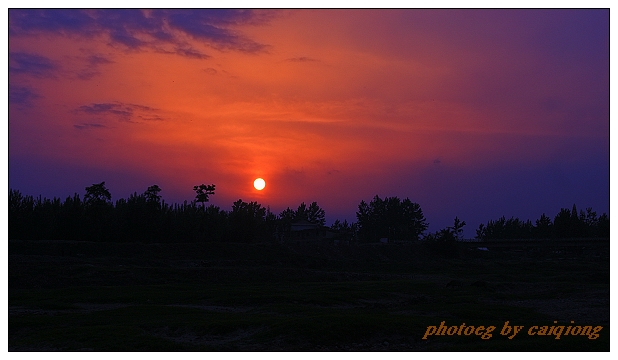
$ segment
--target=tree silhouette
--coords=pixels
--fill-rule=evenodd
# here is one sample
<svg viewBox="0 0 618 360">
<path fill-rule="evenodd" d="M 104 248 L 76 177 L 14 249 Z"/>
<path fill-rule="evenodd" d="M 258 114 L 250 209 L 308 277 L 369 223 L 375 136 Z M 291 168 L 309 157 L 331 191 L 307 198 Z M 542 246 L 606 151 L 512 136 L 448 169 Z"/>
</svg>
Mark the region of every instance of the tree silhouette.
<svg viewBox="0 0 618 360">
<path fill-rule="evenodd" d="M 256 202 L 252 202 L 246 203 L 240 199 L 233 203 L 232 210 L 229 215 L 232 237 L 234 240 L 242 242 L 252 242 L 265 236 L 266 223 L 267 210 L 258 203 Z"/>
<path fill-rule="evenodd" d="M 540 218 L 535 221 L 534 226 L 531 220 L 522 221 L 517 218 L 511 218 L 507 220 L 504 216 L 496 220 L 490 220 L 487 225 L 481 224 L 477 230 L 477 238 L 482 240 L 505 239 L 522 239 L 573 238 L 609 237 L 609 220 L 606 214 L 602 214 L 599 218 L 591 208 L 578 212 L 575 203 L 571 209 L 562 208 L 554 218 L 552 223 L 552 219 L 543 213 Z"/>
<path fill-rule="evenodd" d="M 334 223 L 331 225 L 330 229 L 337 233 L 339 240 L 345 240 L 349 241 L 355 239 L 356 231 L 356 223 L 349 224 L 346 219 L 342 222 L 337 218 Z"/>
<path fill-rule="evenodd" d="M 486 240 L 487 238 L 487 230 L 484 224 L 481 223 L 477 229 L 476 232 L 476 238 L 480 240 Z"/>
<path fill-rule="evenodd" d="M 447 227 L 436 232 L 428 234 L 423 237 L 424 242 L 432 254 L 443 257 L 450 258 L 456 257 L 458 253 L 457 246 L 457 236 L 454 227 Z M 459 223 L 456 217 L 455 223 L 463 227 L 464 223 Z"/>
<path fill-rule="evenodd" d="M 193 189 L 196 193 L 196 201 L 202 203 L 202 208 L 205 208 L 205 203 L 209 201 L 209 195 L 214 195 L 215 188 L 215 184 L 208 185 L 202 184 L 200 185 L 196 185 Z"/>
<path fill-rule="evenodd" d="M 279 219 L 285 222 L 300 221 L 307 221 L 318 224 L 324 227 L 325 221 L 325 211 L 315 202 L 311 203 L 308 208 L 303 201 L 298 207 L 296 211 L 292 210 L 288 207 L 286 210 L 282 211 L 279 215 Z"/>
<path fill-rule="evenodd" d="M 161 191 L 161 189 L 157 184 L 150 186 L 144 193 L 147 202 L 150 203 L 160 204 L 161 196 L 157 194 Z"/>
<path fill-rule="evenodd" d="M 368 205 L 364 200 L 358 205 L 357 220 L 359 236 L 366 241 L 376 241 L 382 237 L 388 237 L 392 239 L 405 240 L 418 240 L 421 234 L 426 230 L 428 225 L 419 204 L 412 202 L 407 198 L 402 201 L 396 197 L 387 197 L 383 200 L 376 195 Z"/>
<path fill-rule="evenodd" d="M 552 238 L 553 226 L 551 219 L 543 213 L 540 218 L 536 220 L 535 225 L 535 229 L 534 233 L 536 238 Z"/>
<path fill-rule="evenodd" d="M 554 221 L 554 235 L 560 238 L 568 238 L 572 237 L 572 230 L 571 219 L 572 221 L 571 211 L 568 209 L 562 208 L 559 213 L 555 216 Z"/>
<path fill-rule="evenodd" d="M 455 237 L 457 240 L 461 240 L 463 237 L 463 228 L 466 224 L 465 221 L 462 221 L 456 217 L 455 216 L 453 228 L 453 233 Z"/>
<path fill-rule="evenodd" d="M 325 211 L 321 208 L 318 206 L 317 202 L 312 202 L 308 209 L 307 210 L 307 220 L 311 222 L 321 224 L 319 225 L 324 226 L 325 222 Z"/>
<path fill-rule="evenodd" d="M 86 192 L 84 197 L 86 224 L 85 225 L 89 232 L 90 238 L 94 240 L 103 240 L 110 237 L 113 228 L 112 224 L 114 223 L 112 219 L 113 205 L 111 202 L 111 195 L 109 191 L 105 186 L 105 181 L 85 188 Z"/>
<path fill-rule="evenodd" d="M 8 208 L 8 235 L 10 239 L 34 240 L 38 239 L 61 240 L 173 242 L 200 241 L 270 241 L 276 238 L 283 239 L 290 236 L 293 220 L 305 220 L 324 225 L 324 212 L 315 201 L 308 206 L 302 202 L 295 212 L 288 207 L 277 216 L 256 202 L 246 203 L 241 200 L 234 202 L 231 213 L 214 206 L 204 207 L 209 195 L 214 194 L 214 185 L 200 185 L 194 187 L 197 201 L 168 205 L 161 199 L 159 186 L 153 185 L 140 195 L 136 192 L 125 199 L 119 199 L 113 205 L 110 192 L 105 186 L 105 181 L 87 187 L 83 202 L 78 194 L 69 197 L 63 202 L 58 198 L 50 199 L 23 195 L 17 190 L 9 189 Z M 337 220 L 331 227 L 340 239 L 350 240 L 375 241 L 382 237 L 397 240 L 416 240 L 428 227 L 419 205 L 407 199 L 401 200 L 395 197 L 381 199 L 377 196 L 368 203 L 362 200 L 356 213 L 358 222 L 349 224 Z M 503 217 L 479 225 L 476 237 L 483 240 L 508 239 L 595 237 L 609 238 L 610 233 L 610 223 L 608 214 L 599 215 L 590 208 L 579 211 L 575 205 L 571 208 L 562 208 L 553 220 L 543 213 L 535 222 Z M 453 226 L 423 237 L 431 241 L 442 254 L 452 250 L 443 246 L 461 238 L 465 222 L 456 217 Z"/>
<path fill-rule="evenodd" d="M 85 188 L 86 192 L 84 199 L 84 203 L 88 205 L 103 204 L 111 204 L 111 194 L 105 186 L 105 182 L 97 184 L 93 184 L 92 186 Z"/>
<path fill-rule="evenodd" d="M 608 215 L 604 212 L 598 219 L 594 236 L 605 237 L 609 237 L 610 235 L 610 221 Z"/>
<path fill-rule="evenodd" d="M 293 220 L 295 221 L 299 221 L 303 220 L 308 221 L 308 210 L 305 203 L 303 202 L 302 202 L 294 213 Z"/>
</svg>

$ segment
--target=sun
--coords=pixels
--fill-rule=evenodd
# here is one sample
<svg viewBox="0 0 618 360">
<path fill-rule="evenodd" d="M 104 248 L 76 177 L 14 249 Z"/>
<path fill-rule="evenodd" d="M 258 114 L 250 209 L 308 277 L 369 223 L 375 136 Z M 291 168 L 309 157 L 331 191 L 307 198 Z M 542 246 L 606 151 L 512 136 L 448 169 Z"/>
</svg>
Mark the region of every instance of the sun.
<svg viewBox="0 0 618 360">
<path fill-rule="evenodd" d="M 255 179 L 253 184 L 254 184 L 255 189 L 260 190 L 264 189 L 265 185 L 265 181 L 261 178 L 256 178 L 258 179 Z"/>
</svg>

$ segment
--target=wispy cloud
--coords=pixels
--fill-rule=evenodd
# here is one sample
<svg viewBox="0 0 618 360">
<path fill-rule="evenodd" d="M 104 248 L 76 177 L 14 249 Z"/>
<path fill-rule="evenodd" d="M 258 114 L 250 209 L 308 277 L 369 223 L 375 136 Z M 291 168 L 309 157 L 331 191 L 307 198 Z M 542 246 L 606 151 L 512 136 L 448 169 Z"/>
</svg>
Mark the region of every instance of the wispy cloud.
<svg viewBox="0 0 618 360">
<path fill-rule="evenodd" d="M 97 123 L 85 123 L 81 124 L 76 124 L 73 126 L 77 129 L 82 130 L 93 129 L 97 129 L 108 128 L 105 125 Z"/>
<path fill-rule="evenodd" d="M 233 30 L 233 26 L 246 24 L 255 25 L 268 23 L 274 16 L 274 12 L 233 9 L 216 9 L 140 10 L 136 9 L 92 10 L 54 9 L 39 10 L 21 9 L 10 9 L 9 14 L 9 36 L 17 36 L 35 34 L 46 32 L 89 37 L 103 33 L 107 34 L 111 43 L 121 45 L 131 49 L 151 48 L 155 49 L 162 44 L 172 44 L 177 46 L 175 53 L 181 56 L 204 59 L 209 57 L 196 50 L 188 47 L 185 40 L 187 36 L 197 40 L 210 47 L 221 50 L 230 50 L 251 53 L 265 52 L 269 45 L 259 43 Z"/>
<path fill-rule="evenodd" d="M 135 104 L 129 104 L 118 102 L 114 102 L 112 103 L 91 103 L 93 104 L 79 106 L 74 112 L 79 113 L 84 113 L 91 116 L 110 117 L 118 118 L 118 120 L 135 122 L 139 119 L 147 121 L 158 121 L 165 120 L 165 118 L 159 114 L 159 110 L 151 107 Z"/>
<path fill-rule="evenodd" d="M 107 65 L 115 62 L 106 57 L 100 54 L 94 54 L 88 56 L 84 59 L 86 64 L 82 70 L 77 73 L 77 77 L 82 80 L 89 80 L 95 76 L 101 74 L 100 69 L 101 65 Z"/>
<path fill-rule="evenodd" d="M 43 97 L 31 89 L 27 87 L 16 86 L 14 85 L 9 85 L 9 103 L 20 105 L 28 105 L 28 106 L 32 105 L 32 101 L 36 99 Z"/>
<path fill-rule="evenodd" d="M 293 62 L 315 62 L 319 61 L 319 60 L 312 58 L 302 56 L 304 57 L 299 57 L 289 58 L 284 61 Z"/>
<path fill-rule="evenodd" d="M 59 66 L 53 61 L 43 56 L 29 53 L 19 52 L 11 52 L 9 55 L 9 72 L 16 74 L 26 74 L 37 77 L 53 77 L 59 68 Z"/>
<path fill-rule="evenodd" d="M 87 61 L 90 65 L 95 66 L 105 64 L 110 64 L 115 62 L 102 55 L 98 54 L 94 54 L 87 57 Z"/>
<path fill-rule="evenodd" d="M 85 113 L 93 115 L 108 114 L 124 117 L 130 117 L 133 113 L 133 109 L 122 104 L 112 103 L 96 103 L 89 105 L 84 105 L 79 107 L 78 110 Z"/>
<path fill-rule="evenodd" d="M 17 36 L 26 33 L 40 32 L 71 33 L 81 32 L 84 35 L 92 35 L 97 32 L 97 27 L 93 26 L 94 20 L 87 11 L 83 11 L 67 9 L 48 9 L 44 10 L 24 9 L 9 9 L 9 36 Z"/>
<path fill-rule="evenodd" d="M 206 10 L 202 11 L 188 10 L 172 10 L 167 15 L 167 22 L 170 27 L 177 29 L 194 38 L 205 42 L 215 48 L 229 50 L 236 50 L 244 52 L 255 53 L 266 51 L 267 45 L 258 43 L 231 30 L 227 26 L 236 24 L 251 23 L 255 21 L 252 11 L 242 10 L 231 10 L 227 11 L 215 10 Z"/>
<path fill-rule="evenodd" d="M 207 59 L 211 57 L 211 56 L 202 53 L 192 48 L 177 48 L 176 50 L 176 54 L 186 57 L 198 59 Z"/>
</svg>

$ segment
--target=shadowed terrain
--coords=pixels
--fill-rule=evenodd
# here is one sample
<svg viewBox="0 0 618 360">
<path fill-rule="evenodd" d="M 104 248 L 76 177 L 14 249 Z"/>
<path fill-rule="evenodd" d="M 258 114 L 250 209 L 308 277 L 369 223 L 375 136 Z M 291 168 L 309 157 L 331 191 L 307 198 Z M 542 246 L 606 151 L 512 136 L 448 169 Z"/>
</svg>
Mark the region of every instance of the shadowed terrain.
<svg viewBox="0 0 618 360">
<path fill-rule="evenodd" d="M 26 241 L 10 240 L 9 245 L 9 351 L 443 351 L 447 350 L 502 351 L 609 351 L 609 256 L 606 250 L 574 253 L 543 250 L 531 252 L 481 251 L 472 246 L 461 246 L 456 256 L 449 259 L 436 256 L 422 244 L 406 244 L 333 246 L 329 244 L 250 244 L 216 243 L 156 244 L 62 241 Z M 530 336 L 525 333 L 530 326 L 583 325 L 604 326 L 596 340 L 584 336 Z M 480 336 L 429 336 L 427 340 L 421 339 L 429 326 L 439 326 L 443 320 L 448 325 L 496 326 L 490 339 L 482 340 Z M 524 331 L 511 340 L 499 334 L 506 320 L 512 325 L 525 325 Z"/>
</svg>

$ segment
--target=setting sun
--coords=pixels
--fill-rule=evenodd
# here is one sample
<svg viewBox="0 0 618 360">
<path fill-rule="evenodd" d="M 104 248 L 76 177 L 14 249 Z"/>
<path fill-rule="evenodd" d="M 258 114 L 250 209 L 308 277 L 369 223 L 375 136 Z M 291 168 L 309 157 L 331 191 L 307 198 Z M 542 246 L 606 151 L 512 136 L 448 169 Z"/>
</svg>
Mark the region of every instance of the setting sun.
<svg viewBox="0 0 618 360">
<path fill-rule="evenodd" d="M 258 178 L 254 180 L 254 185 L 255 189 L 260 190 L 264 189 L 265 185 L 265 181 L 261 178 Z"/>
</svg>

